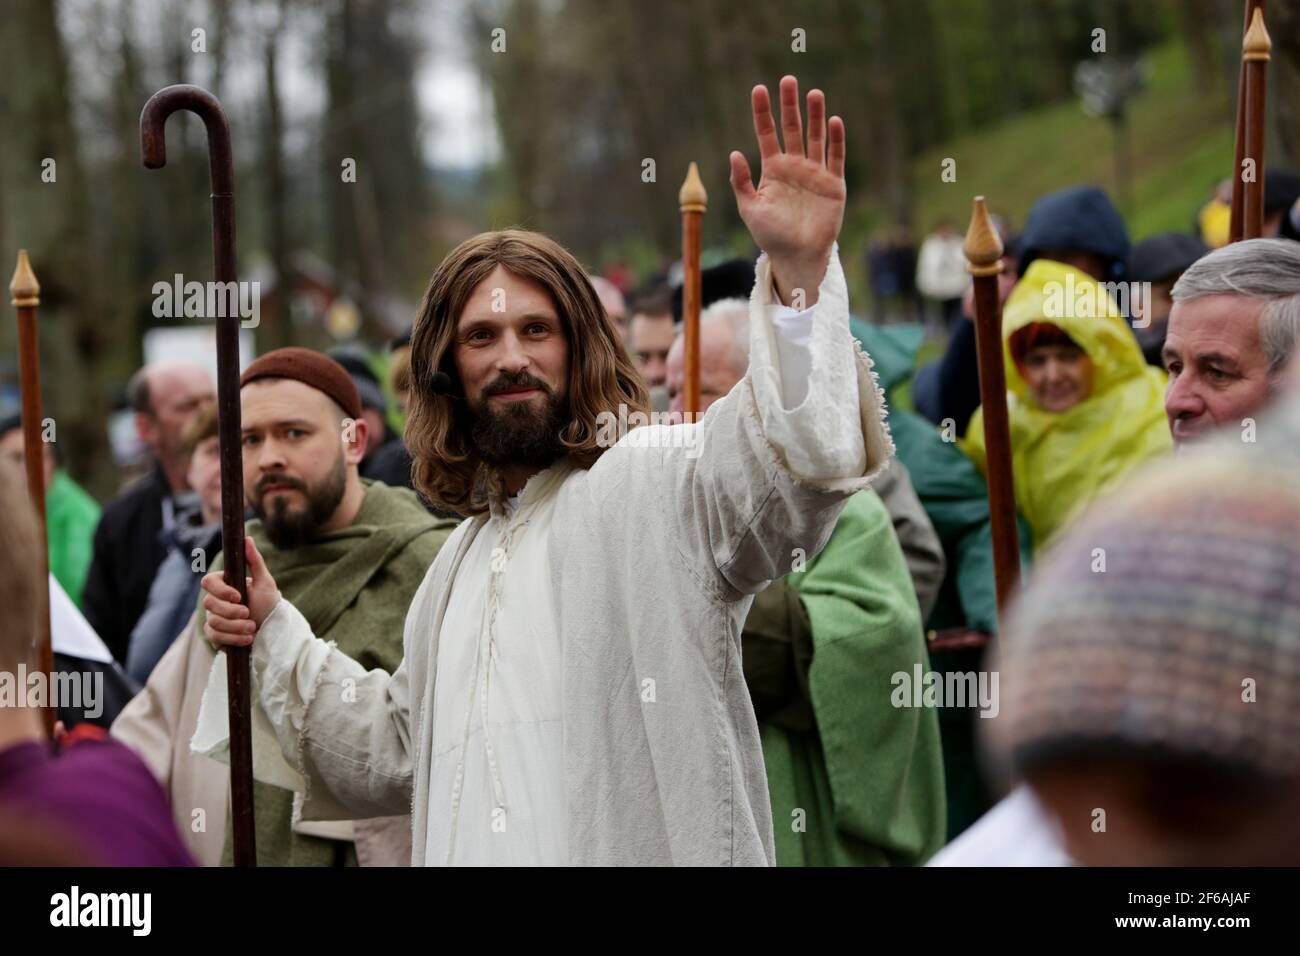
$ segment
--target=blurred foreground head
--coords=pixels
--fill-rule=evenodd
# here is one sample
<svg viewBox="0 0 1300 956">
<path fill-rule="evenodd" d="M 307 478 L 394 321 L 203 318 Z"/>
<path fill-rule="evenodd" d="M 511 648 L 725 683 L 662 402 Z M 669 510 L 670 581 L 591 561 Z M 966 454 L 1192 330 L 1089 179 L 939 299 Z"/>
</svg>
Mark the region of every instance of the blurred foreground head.
<svg viewBox="0 0 1300 956">
<path fill-rule="evenodd" d="M 0 629 L 0 670 L 13 673 L 20 664 L 36 665 L 36 643 L 40 628 L 40 567 L 42 547 L 36 517 L 21 474 L 15 469 L 0 467 L 0 607 L 4 608 L 5 626 Z"/>
<path fill-rule="evenodd" d="M 1300 862 L 1300 481 L 1300 404 L 1292 400 L 1279 413 L 1261 420 L 1256 444 L 1217 440 L 1137 477 L 1117 496 L 1104 500 L 1046 555 L 1008 621 L 1000 650 L 1001 711 L 989 736 L 995 752 L 1023 775 L 1060 822 L 1073 858 L 1088 865 L 1268 865 Z"/>
</svg>

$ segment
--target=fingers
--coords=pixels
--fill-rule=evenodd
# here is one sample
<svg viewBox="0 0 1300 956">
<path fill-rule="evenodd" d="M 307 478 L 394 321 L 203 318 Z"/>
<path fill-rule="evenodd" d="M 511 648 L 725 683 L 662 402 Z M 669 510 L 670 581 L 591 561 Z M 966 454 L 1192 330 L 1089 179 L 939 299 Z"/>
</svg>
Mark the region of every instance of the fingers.
<svg viewBox="0 0 1300 956">
<path fill-rule="evenodd" d="M 828 168 L 830 172 L 840 178 L 844 178 L 845 171 L 846 138 L 843 120 L 837 116 L 832 116 L 828 125 L 829 143 Z"/>
<path fill-rule="evenodd" d="M 808 157 L 820 164 L 825 164 L 825 146 L 826 134 L 825 111 L 825 99 L 822 91 L 815 89 L 810 91 L 807 98 L 809 119 L 808 120 Z"/>
<path fill-rule="evenodd" d="M 730 155 L 730 182 L 739 204 L 753 196 L 755 190 L 749 165 L 743 154 L 738 151 L 733 151 Z"/>
<path fill-rule="evenodd" d="M 201 587 L 210 595 L 220 600 L 237 604 L 240 604 L 240 595 L 237 589 L 225 583 L 223 573 L 214 571 L 204 576 L 201 582 Z"/>
<path fill-rule="evenodd" d="M 775 127 L 770 98 L 766 86 L 758 85 L 753 88 L 751 98 L 754 126 L 761 159 L 765 160 L 778 154 L 781 150 Z"/>
<path fill-rule="evenodd" d="M 209 618 L 205 621 L 204 628 L 205 635 L 210 642 L 218 646 L 247 646 L 253 643 L 253 633 L 233 633 L 222 629 L 214 623 L 220 619 Z"/>
<path fill-rule="evenodd" d="M 227 620 L 244 621 L 249 619 L 249 609 L 242 604 L 218 599 L 209 593 L 203 597 L 202 605 L 207 613 Z"/>
<path fill-rule="evenodd" d="M 780 93 L 782 136 L 785 152 L 791 155 L 804 156 L 804 149 L 802 134 L 802 120 L 799 107 L 798 84 L 795 77 L 788 75 L 780 81 Z"/>
<path fill-rule="evenodd" d="M 266 568 L 264 561 L 251 536 L 245 536 L 245 556 L 249 574 L 253 580 L 259 581 L 269 574 Z"/>
</svg>

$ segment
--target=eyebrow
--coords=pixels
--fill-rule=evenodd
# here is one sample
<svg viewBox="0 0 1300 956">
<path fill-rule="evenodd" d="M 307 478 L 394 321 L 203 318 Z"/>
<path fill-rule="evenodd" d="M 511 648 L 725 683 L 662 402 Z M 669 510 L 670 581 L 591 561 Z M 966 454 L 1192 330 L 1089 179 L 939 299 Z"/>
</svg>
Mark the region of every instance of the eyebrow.
<svg viewBox="0 0 1300 956">
<path fill-rule="evenodd" d="M 241 427 L 241 432 L 246 434 L 251 431 L 260 431 L 268 429 L 275 429 L 295 427 L 300 428 L 314 428 L 315 426 L 312 422 L 302 419 L 288 419 L 274 422 L 267 426 L 258 425 Z"/>
<path fill-rule="evenodd" d="M 495 325 L 500 324 L 504 321 L 515 321 L 508 319 L 497 319 L 487 316 L 479 316 L 472 318 L 462 318 L 456 330 L 462 331 L 483 325 Z M 554 312 L 541 312 L 533 311 L 518 317 L 518 321 L 524 322 L 540 320 L 559 322 L 559 316 Z"/>
<path fill-rule="evenodd" d="M 1210 352 L 1197 355 L 1196 360 L 1203 364 L 1216 364 L 1232 370 L 1238 369 L 1239 365 L 1237 360 L 1222 353 L 1216 352 Z"/>
</svg>

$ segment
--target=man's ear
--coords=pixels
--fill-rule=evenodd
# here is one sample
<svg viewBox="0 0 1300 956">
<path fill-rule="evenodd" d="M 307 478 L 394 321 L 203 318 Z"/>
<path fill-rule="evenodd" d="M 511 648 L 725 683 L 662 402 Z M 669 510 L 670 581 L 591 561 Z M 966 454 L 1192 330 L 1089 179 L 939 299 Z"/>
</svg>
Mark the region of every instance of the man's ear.
<svg viewBox="0 0 1300 956">
<path fill-rule="evenodd" d="M 142 443 L 151 449 L 157 449 L 161 439 L 158 425 L 152 416 L 144 412 L 135 412 L 134 419 L 137 433 Z"/>
<path fill-rule="evenodd" d="M 342 419 L 342 439 L 346 463 L 350 465 L 359 464 L 365 456 L 369 431 L 369 427 L 364 418 L 349 418 Z"/>
</svg>

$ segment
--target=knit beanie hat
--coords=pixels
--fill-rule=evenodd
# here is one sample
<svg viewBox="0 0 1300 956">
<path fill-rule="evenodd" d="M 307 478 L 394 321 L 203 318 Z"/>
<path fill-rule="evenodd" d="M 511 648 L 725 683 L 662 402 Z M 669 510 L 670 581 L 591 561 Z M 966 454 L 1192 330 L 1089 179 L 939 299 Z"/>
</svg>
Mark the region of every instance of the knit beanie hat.
<svg viewBox="0 0 1300 956">
<path fill-rule="evenodd" d="M 997 649 L 1001 713 L 986 726 L 995 756 L 1009 757 L 1020 771 L 1087 751 L 1094 754 L 1122 748 L 1282 777 L 1300 776 L 1300 479 L 1300 399 L 1298 395 L 1278 411 L 1142 473 L 1095 507 L 1043 557 L 1007 621 Z"/>
<path fill-rule="evenodd" d="M 266 378 L 284 378 L 299 381 L 325 394 L 336 402 L 350 418 L 359 419 L 362 414 L 362 405 L 357 388 L 351 376 L 338 362 L 319 352 L 299 347 L 288 347 L 271 351 L 252 362 L 241 375 L 240 384 L 241 388 L 251 382 Z"/>
</svg>

